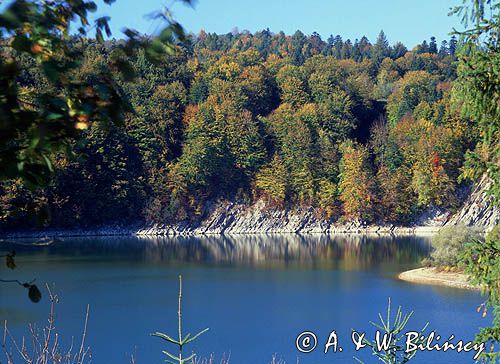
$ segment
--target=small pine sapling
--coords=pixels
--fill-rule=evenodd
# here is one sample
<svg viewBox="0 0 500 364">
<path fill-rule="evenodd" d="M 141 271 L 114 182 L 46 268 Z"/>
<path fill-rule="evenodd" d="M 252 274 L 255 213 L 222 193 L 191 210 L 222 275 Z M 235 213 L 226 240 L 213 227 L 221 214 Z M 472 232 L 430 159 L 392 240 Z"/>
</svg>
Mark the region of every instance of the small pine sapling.
<svg viewBox="0 0 500 364">
<path fill-rule="evenodd" d="M 194 358 L 196 354 L 194 353 L 185 358 L 183 356 L 183 347 L 188 344 L 197 339 L 201 335 L 209 330 L 208 328 L 205 329 L 193 336 L 189 333 L 184 336 L 182 334 L 182 312 L 181 308 L 182 298 L 182 277 L 183 276 L 179 275 L 179 283 L 178 306 L 178 338 L 177 340 L 166 334 L 160 332 L 156 332 L 150 335 L 162 338 L 168 342 L 177 346 L 179 351 L 178 356 L 175 355 L 165 350 L 161 351 L 170 358 L 166 360 L 167 363 L 174 364 L 184 364 L 188 362 Z"/>
<path fill-rule="evenodd" d="M 363 338 L 363 344 L 371 348 L 374 356 L 376 356 L 379 360 L 385 364 L 403 364 L 408 362 L 416 355 L 417 350 L 407 353 L 404 346 L 405 336 L 403 331 L 408 323 L 414 311 L 403 315 L 401 306 L 399 306 L 393 322 L 391 322 L 391 301 L 389 297 L 386 321 L 379 312 L 380 325 L 371 321 L 370 323 L 379 330 L 381 336 L 387 336 L 389 344 L 385 347 L 381 348 L 379 343 L 376 340 L 372 341 Z M 422 344 L 426 339 L 422 333 L 428 328 L 428 322 L 419 333 L 419 336 L 416 345 Z M 355 356 L 354 359 L 361 364 L 365 363 Z"/>
</svg>

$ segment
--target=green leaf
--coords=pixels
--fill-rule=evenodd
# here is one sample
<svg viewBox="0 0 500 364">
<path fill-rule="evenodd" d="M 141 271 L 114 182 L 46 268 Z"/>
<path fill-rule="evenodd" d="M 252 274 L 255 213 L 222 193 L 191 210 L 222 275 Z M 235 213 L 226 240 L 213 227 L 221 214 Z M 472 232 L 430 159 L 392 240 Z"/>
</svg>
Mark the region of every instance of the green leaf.
<svg viewBox="0 0 500 364">
<path fill-rule="evenodd" d="M 167 27 L 160 33 L 159 38 L 162 43 L 169 43 L 173 41 L 173 31 L 171 27 Z"/>
<path fill-rule="evenodd" d="M 29 14 L 34 10 L 35 4 L 28 3 L 27 1 L 18 0 L 11 3 L 11 4 L 0 16 L 0 27 L 4 27 L 8 29 L 14 29 L 20 26 L 24 22 L 29 21 Z"/>
<path fill-rule="evenodd" d="M 127 61 L 120 58 L 116 58 L 113 63 L 120 72 L 125 81 L 129 82 L 134 80 L 136 76 L 135 70 L 134 69 L 132 65 Z"/>
<path fill-rule="evenodd" d="M 98 42 L 99 43 L 104 43 L 104 39 L 103 37 L 102 30 L 99 28 L 97 28 L 96 31 L 96 39 Z"/>
<path fill-rule="evenodd" d="M 197 355 L 194 353 L 189 356 L 190 357 L 184 358 L 180 361 L 183 363 L 184 363 L 191 360 L 192 359 Z"/>
<path fill-rule="evenodd" d="M 31 301 L 35 303 L 38 303 L 41 299 L 42 296 L 40 291 L 36 285 L 30 285 L 29 288 L 28 295 Z"/>
<path fill-rule="evenodd" d="M 64 115 L 63 115 L 59 113 L 56 113 L 52 112 L 47 115 L 46 119 L 50 121 L 57 120 L 63 118 Z"/>
<path fill-rule="evenodd" d="M 30 147 L 32 149 L 36 149 L 39 144 L 41 139 L 39 135 L 34 135 L 31 140 Z"/>
<path fill-rule="evenodd" d="M 97 4 L 96 6 L 95 2 L 87 2 L 86 5 L 86 9 L 91 12 L 95 12 L 97 9 Z"/>
<path fill-rule="evenodd" d="M 15 253 L 14 251 L 6 255 L 6 265 L 9 269 L 13 270 L 16 268 L 15 259 L 14 261 Z"/>
<path fill-rule="evenodd" d="M 17 163 L 17 170 L 20 172 L 24 171 L 25 164 L 23 160 L 22 162 Z"/>
<path fill-rule="evenodd" d="M 32 41 L 28 39 L 25 35 L 19 35 L 15 36 L 11 44 L 12 48 L 20 52 L 30 52 L 31 50 Z"/>
<path fill-rule="evenodd" d="M 182 344 L 187 344 L 195 340 L 201 335 L 208 331 L 210 329 L 208 328 L 205 329 L 201 331 L 197 334 L 191 338 L 187 340 L 184 340 Z"/>
<path fill-rule="evenodd" d="M 181 342 L 181 345 L 184 345 L 187 341 L 189 338 L 190 336 L 191 338 L 191 333 L 187 333 L 189 334 L 186 334 Z"/>
<path fill-rule="evenodd" d="M 177 345 L 178 345 L 182 344 L 178 341 L 163 333 L 157 332 L 150 334 L 153 336 L 159 337 L 167 341 Z"/>
<path fill-rule="evenodd" d="M 185 35 L 183 27 L 178 23 L 176 22 L 171 25 L 171 29 L 180 40 L 184 40 Z"/>
<path fill-rule="evenodd" d="M 165 46 L 161 41 L 160 39 L 156 38 L 145 48 L 147 58 L 151 63 L 155 64 L 159 63 L 166 52 L 165 50 Z"/>
<path fill-rule="evenodd" d="M 166 351 L 162 351 L 164 354 L 168 356 L 172 359 L 178 361 L 180 360 L 180 358 Z"/>
<path fill-rule="evenodd" d="M 44 61 L 46 62 L 42 62 L 42 67 L 46 76 L 52 83 L 56 83 L 59 79 L 60 75 L 60 71 L 55 61 Z"/>
<path fill-rule="evenodd" d="M 52 173 L 54 172 L 54 170 L 52 162 L 44 153 L 42 156 L 49 171 Z"/>
<path fill-rule="evenodd" d="M 105 17 L 101 17 L 95 20 L 96 28 L 99 30 L 105 29 L 103 30 L 105 31 L 107 36 L 109 37 L 112 35 L 111 30 L 109 26 L 109 22 L 110 18 L 109 16 L 103 16 Z"/>
</svg>

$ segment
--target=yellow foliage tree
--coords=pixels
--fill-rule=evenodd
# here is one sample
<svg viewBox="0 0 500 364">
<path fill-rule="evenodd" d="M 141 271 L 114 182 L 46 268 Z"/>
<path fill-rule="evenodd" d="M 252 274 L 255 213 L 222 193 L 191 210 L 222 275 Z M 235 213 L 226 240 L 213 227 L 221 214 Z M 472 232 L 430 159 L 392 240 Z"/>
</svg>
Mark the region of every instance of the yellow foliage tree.
<svg viewBox="0 0 500 364">
<path fill-rule="evenodd" d="M 365 146 L 352 141 L 347 141 L 341 146 L 342 156 L 340 167 L 339 197 L 343 204 L 344 216 L 350 220 L 370 221 L 373 217 L 374 191 L 374 181 L 368 159 L 368 152 Z"/>
</svg>

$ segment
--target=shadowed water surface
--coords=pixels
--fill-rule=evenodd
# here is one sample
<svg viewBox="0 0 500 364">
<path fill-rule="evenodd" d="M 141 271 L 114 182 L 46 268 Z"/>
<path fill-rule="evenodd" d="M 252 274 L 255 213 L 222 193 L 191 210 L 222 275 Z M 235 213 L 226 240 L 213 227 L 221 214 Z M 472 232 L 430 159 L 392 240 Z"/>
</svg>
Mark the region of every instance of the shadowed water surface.
<svg viewBox="0 0 500 364">
<path fill-rule="evenodd" d="M 148 336 L 151 332 L 162 331 L 175 335 L 177 327 L 176 317 L 178 274 L 182 273 L 184 281 L 184 327 L 186 332 L 194 332 L 209 326 L 210 330 L 191 346 L 201 357 L 230 355 L 230 363 L 247 364 L 268 363 L 275 352 L 288 363 L 355 363 L 353 355 L 376 362 L 367 350 L 355 353 L 350 338 L 352 329 L 374 333 L 369 323 L 377 319 L 377 314 L 386 310 L 388 297 L 392 298 L 393 306 L 401 305 L 407 310 L 415 311 L 407 330 L 419 330 L 428 320 L 431 329 L 446 337 L 452 334 L 469 341 L 480 326 L 487 324 L 474 310 L 482 302 L 479 293 L 449 288 L 417 285 L 397 281 L 398 272 L 415 267 L 429 252 L 429 240 L 423 237 L 380 237 L 308 235 L 251 235 L 233 237 L 151 238 L 122 237 L 110 238 L 74 238 L 55 241 L 46 246 L 32 247 L 28 245 L 1 243 L 0 251 L 16 250 L 18 269 L 12 272 L 2 271 L 2 278 L 28 280 L 36 277 L 39 286 L 46 282 L 54 286 L 60 298 L 57 308 L 57 327 L 65 344 L 70 344 L 72 334 L 78 341 L 82 331 L 86 307 L 90 303 L 90 314 L 87 343 L 91 348 L 93 363 L 129 363 L 131 354 L 135 355 L 137 364 L 164 363 L 162 340 Z M 48 308 L 46 294 L 40 304 L 31 304 L 20 287 L 2 284 L 0 288 L 0 320 L 6 320 L 14 336 L 19 338 L 26 333 L 27 322 L 46 323 Z M 412 363 L 472 363 L 473 353 L 418 353 Z M 319 339 L 318 348 L 311 354 L 301 354 L 295 347 L 295 339 L 299 333 L 306 330 L 314 331 Z M 337 331 L 343 352 L 324 354 L 323 347 L 331 330 Z"/>
</svg>

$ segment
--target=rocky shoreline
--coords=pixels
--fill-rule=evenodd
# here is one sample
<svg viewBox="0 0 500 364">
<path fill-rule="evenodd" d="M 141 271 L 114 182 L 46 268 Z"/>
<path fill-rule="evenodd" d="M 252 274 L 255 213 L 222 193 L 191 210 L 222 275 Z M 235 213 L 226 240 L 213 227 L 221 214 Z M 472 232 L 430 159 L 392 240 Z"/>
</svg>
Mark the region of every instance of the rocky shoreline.
<svg viewBox="0 0 500 364">
<path fill-rule="evenodd" d="M 363 235 L 431 235 L 437 232 L 439 228 L 435 227 L 419 226 L 412 227 L 378 226 L 356 227 L 342 226 L 336 227 L 322 231 L 299 231 L 287 230 L 227 232 L 213 231 L 205 231 L 201 228 L 185 228 L 177 226 L 164 226 L 159 225 L 136 229 L 121 227 L 104 227 L 96 229 L 54 229 L 35 231 L 17 231 L 0 233 L 0 241 L 7 239 L 33 239 L 56 238 L 85 237 L 139 236 L 143 237 L 176 236 L 192 236 L 237 235 L 280 234 L 298 234 L 302 235 L 315 234 L 340 235 L 344 234 Z"/>
<path fill-rule="evenodd" d="M 442 224 L 438 225 L 403 226 L 387 225 L 366 225 L 360 222 L 336 223 L 318 217 L 316 209 L 306 208 L 291 210 L 274 208 L 269 210 L 260 200 L 258 203 L 250 207 L 241 204 L 229 203 L 218 205 L 211 214 L 198 225 L 183 224 L 169 225 L 154 225 L 142 228 L 135 232 L 135 235 L 146 236 L 205 235 L 212 235 L 267 234 L 280 234 L 284 233 L 301 234 L 390 234 L 396 235 L 419 234 L 431 234 L 437 232 Z"/>
<path fill-rule="evenodd" d="M 181 222 L 173 224 L 156 224 L 146 226 L 140 223 L 125 226 L 113 225 L 90 228 L 60 229 L 49 229 L 37 231 L 16 231 L 0 232 L 0 239 L 61 237 L 104 236 L 181 236 L 257 234 L 291 233 L 298 234 L 358 234 L 399 235 L 432 234 L 438 231 L 443 226 L 462 224 L 475 227 L 487 232 L 497 225 L 500 220 L 500 209 L 492 204 L 486 191 L 490 186 L 492 182 L 484 176 L 465 200 L 461 208 L 454 214 L 434 208 L 429 208 L 416 218 L 410 226 L 384 225 L 367 225 L 361 222 L 333 222 L 323 218 L 319 212 L 312 207 L 287 208 L 271 206 L 261 199 L 252 205 L 241 203 L 225 201 L 214 201 L 206 206 L 203 218 L 196 222 Z"/>
<path fill-rule="evenodd" d="M 359 234 L 398 235 L 433 234 L 443 225 L 444 221 L 440 221 L 412 226 L 378 225 L 366 225 L 359 222 L 339 223 L 334 223 L 318 217 L 317 211 L 313 208 L 285 209 L 275 208 L 269 209 L 262 200 L 251 206 L 228 202 L 220 202 L 213 205 L 206 217 L 197 223 L 182 222 L 175 224 L 155 224 L 147 226 L 136 224 L 129 226 L 108 226 L 86 229 L 50 229 L 38 231 L 16 231 L 0 233 L 0 239 L 73 237 L 96 236 L 192 236 L 215 235 L 268 234 Z"/>
</svg>

